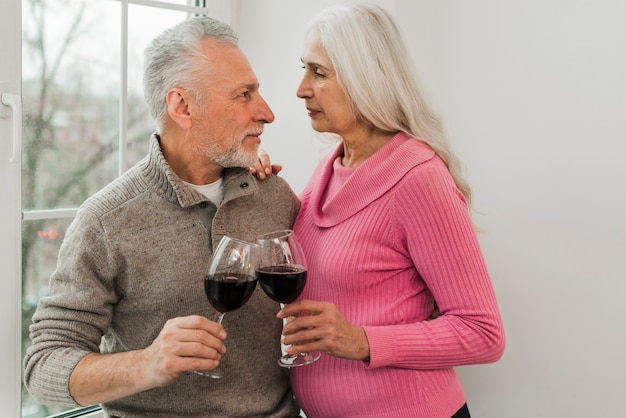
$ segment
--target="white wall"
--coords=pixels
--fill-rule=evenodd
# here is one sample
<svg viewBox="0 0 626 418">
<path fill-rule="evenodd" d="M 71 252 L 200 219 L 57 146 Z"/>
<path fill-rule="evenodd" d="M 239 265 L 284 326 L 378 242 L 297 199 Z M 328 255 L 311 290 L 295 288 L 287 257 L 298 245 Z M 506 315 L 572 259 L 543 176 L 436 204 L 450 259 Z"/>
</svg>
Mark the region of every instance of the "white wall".
<svg viewBox="0 0 626 418">
<path fill-rule="evenodd" d="M 502 361 L 492 365 L 460 368 L 473 416 L 500 418 L 535 417 L 622 417 L 626 369 L 626 316 L 621 305 L 626 293 L 626 131 L 626 2 L 615 0 L 530 0 L 523 2 L 492 0 L 390 0 L 377 2 L 395 13 L 410 41 L 412 51 L 426 86 L 443 116 L 456 149 L 465 163 L 475 194 L 476 221 L 483 230 L 480 237 L 504 317 L 509 345 Z M 250 58 L 262 85 L 261 90 L 275 112 L 277 121 L 266 129 L 263 146 L 284 166 L 283 176 L 300 192 L 321 154 L 329 148 L 313 136 L 301 101 L 294 96 L 302 72 L 299 61 L 304 25 L 314 13 L 334 1 L 238 0 L 235 23 L 242 37 L 242 47 Z"/>
</svg>

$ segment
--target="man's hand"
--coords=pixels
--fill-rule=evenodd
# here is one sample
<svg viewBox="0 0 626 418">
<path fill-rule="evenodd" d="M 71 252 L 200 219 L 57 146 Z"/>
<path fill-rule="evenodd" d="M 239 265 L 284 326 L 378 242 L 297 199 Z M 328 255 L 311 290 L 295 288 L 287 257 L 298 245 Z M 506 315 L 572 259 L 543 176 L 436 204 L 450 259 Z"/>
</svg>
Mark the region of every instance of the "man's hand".
<svg viewBox="0 0 626 418">
<path fill-rule="evenodd" d="M 201 316 L 195 315 L 171 319 L 164 326 L 157 338 L 146 349 L 108 354 L 91 353 L 85 356 L 77 365 L 70 376 L 69 386 L 71 395 L 78 404 L 85 405 L 100 404 L 172 383 L 184 372 L 196 370 L 209 370 L 218 366 L 220 358 L 226 351 L 224 343 L 226 333 L 223 327 L 215 322 Z"/>
<path fill-rule="evenodd" d="M 222 326 L 201 316 L 190 316 L 171 319 L 167 322 L 159 335 L 150 346 L 143 350 L 143 373 L 152 386 L 161 386 L 169 384 L 176 380 L 182 372 L 197 370 L 209 370 L 218 366 L 221 355 L 226 352 L 224 341 L 226 334 Z"/>
</svg>

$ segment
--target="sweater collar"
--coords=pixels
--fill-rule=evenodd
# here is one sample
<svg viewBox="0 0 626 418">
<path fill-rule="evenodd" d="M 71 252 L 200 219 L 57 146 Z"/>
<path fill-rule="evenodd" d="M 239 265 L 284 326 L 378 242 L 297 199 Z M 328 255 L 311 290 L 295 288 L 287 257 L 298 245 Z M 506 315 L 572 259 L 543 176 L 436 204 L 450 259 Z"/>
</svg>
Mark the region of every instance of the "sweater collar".
<svg viewBox="0 0 626 418">
<path fill-rule="evenodd" d="M 311 195 L 311 201 L 314 222 L 321 227 L 331 227 L 343 221 L 357 213 L 387 192 L 404 177 L 406 173 L 414 167 L 432 158 L 434 154 L 433 150 L 423 142 L 400 132 L 356 169 L 341 188 L 332 196 L 327 196 L 324 201 L 324 195 L 333 171 L 333 162 L 342 152 L 343 148 L 341 144 L 322 161 L 319 176 L 319 181 L 314 185 Z"/>
<path fill-rule="evenodd" d="M 176 202 L 183 208 L 193 206 L 208 201 L 206 197 L 194 189 L 186 185 L 182 179 L 173 171 L 167 162 L 162 152 L 159 141 L 160 139 L 157 133 L 153 133 L 150 139 L 149 153 L 142 167 L 142 171 L 148 182 L 155 185 L 164 195 L 169 201 Z M 224 202 L 235 199 L 242 196 L 253 193 L 257 190 L 257 184 L 255 178 L 249 172 L 248 168 L 226 168 L 223 173 L 224 177 Z"/>
</svg>

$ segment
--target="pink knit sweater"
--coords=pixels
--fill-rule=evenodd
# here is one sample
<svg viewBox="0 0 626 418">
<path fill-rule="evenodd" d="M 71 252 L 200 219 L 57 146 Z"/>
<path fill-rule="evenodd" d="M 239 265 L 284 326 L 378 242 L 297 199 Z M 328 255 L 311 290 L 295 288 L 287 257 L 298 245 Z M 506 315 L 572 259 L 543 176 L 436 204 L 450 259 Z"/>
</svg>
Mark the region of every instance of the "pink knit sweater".
<svg viewBox="0 0 626 418">
<path fill-rule="evenodd" d="M 504 349 L 504 331 L 496 299 L 464 198 L 455 185 L 444 164 L 427 145 L 401 132 L 359 167 L 342 186 L 325 196 L 327 187 L 333 174 L 333 163 L 343 150 L 341 146 L 322 161 L 301 196 L 302 206 L 294 228 L 307 256 L 308 282 L 301 298 L 333 302 L 348 321 L 365 329 L 370 346 L 370 362 L 339 359 L 325 354 L 316 363 L 290 370 L 292 383 L 297 399 L 309 418 L 334 417 L 400 417 L 449 418 L 465 403 L 465 395 L 453 369 L 454 366 L 492 362 L 500 359 Z M 435 300 L 443 316 L 427 322 Z"/>
</svg>

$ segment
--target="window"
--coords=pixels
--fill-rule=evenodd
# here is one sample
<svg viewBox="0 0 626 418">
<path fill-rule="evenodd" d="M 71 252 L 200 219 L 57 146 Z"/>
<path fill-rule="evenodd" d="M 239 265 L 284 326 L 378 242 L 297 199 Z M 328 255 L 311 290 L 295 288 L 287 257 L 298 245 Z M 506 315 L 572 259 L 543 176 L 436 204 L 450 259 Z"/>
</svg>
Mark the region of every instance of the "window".
<svg viewBox="0 0 626 418">
<path fill-rule="evenodd" d="M 146 155 L 149 136 L 155 127 L 144 103 L 142 88 L 142 69 L 143 49 L 149 40 L 163 29 L 194 14 L 207 14 L 228 22 L 230 18 L 230 0 L 180 0 L 154 1 L 150 0 L 24 0 L 22 4 L 22 93 L 23 115 L 22 188 L 22 357 L 29 344 L 28 327 L 39 298 L 47 294 L 49 277 L 55 267 L 57 254 L 66 230 L 81 202 Z M 64 408 L 37 404 L 22 387 L 22 417 L 34 418 L 64 413 Z M 83 409 L 85 415 L 94 409 Z"/>
</svg>

